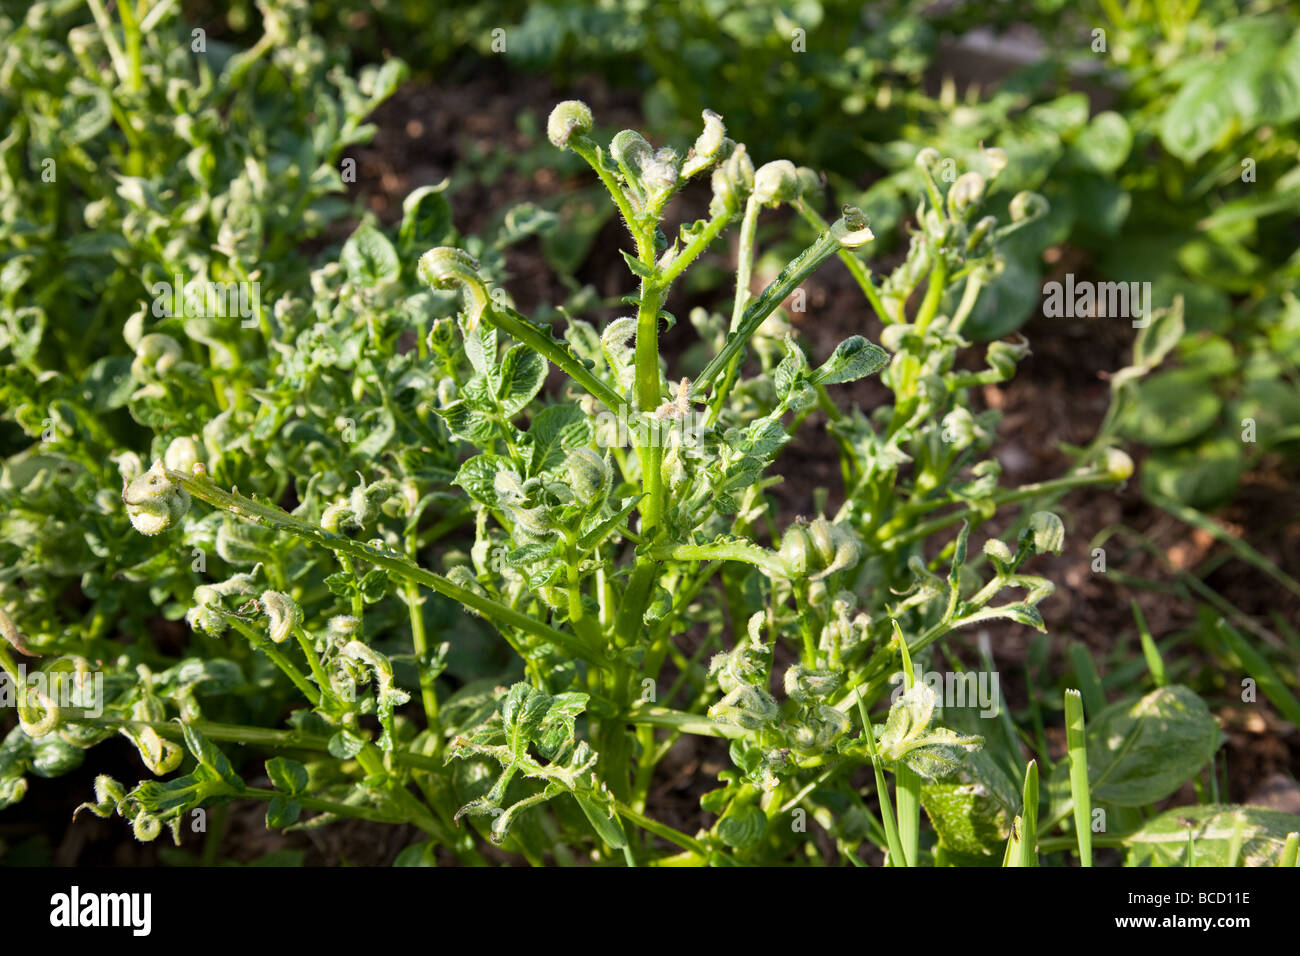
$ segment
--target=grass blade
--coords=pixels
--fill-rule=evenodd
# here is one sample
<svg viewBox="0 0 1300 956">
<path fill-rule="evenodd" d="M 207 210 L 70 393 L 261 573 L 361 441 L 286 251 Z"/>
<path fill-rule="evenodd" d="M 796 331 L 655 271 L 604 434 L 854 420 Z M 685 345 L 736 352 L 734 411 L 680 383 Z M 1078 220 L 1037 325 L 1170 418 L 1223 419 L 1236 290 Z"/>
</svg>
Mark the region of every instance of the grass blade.
<svg viewBox="0 0 1300 956">
<path fill-rule="evenodd" d="M 1004 866 L 1015 867 L 1034 867 L 1038 866 L 1037 847 L 1037 828 L 1039 795 L 1038 788 L 1038 775 L 1036 761 L 1030 761 L 1026 768 L 1023 795 L 1022 815 L 1015 818 L 1004 861 Z"/>
<path fill-rule="evenodd" d="M 1300 864 L 1300 832 L 1291 832 L 1287 836 L 1283 851 L 1278 864 L 1283 867 L 1295 867 Z"/>
<path fill-rule="evenodd" d="M 1268 574 L 1294 594 L 1300 596 L 1300 582 L 1285 572 L 1277 565 L 1246 542 L 1230 534 L 1221 526 L 1207 515 L 1169 499 L 1157 495 L 1148 497 L 1153 504 L 1180 520 L 1209 534 L 1229 547 L 1243 560 Z"/>
<path fill-rule="evenodd" d="M 1235 818 L 1233 830 L 1229 841 L 1228 856 L 1226 867 L 1235 869 L 1239 865 L 1244 833 L 1244 820 L 1238 812 Z"/>
<path fill-rule="evenodd" d="M 1137 625 L 1143 653 L 1154 682 L 1157 687 L 1167 686 L 1167 675 L 1157 646 L 1150 633 L 1140 608 L 1135 600 L 1131 600 L 1131 608 Z"/>
<path fill-rule="evenodd" d="M 1300 728 L 1300 702 L 1291 692 L 1272 665 L 1250 645 L 1243 635 L 1234 628 L 1224 619 L 1220 618 L 1217 624 L 1217 631 L 1223 645 L 1238 658 L 1248 674 L 1254 678 L 1259 687 L 1274 706 L 1293 724 Z"/>
<path fill-rule="evenodd" d="M 857 702 L 862 723 L 863 731 L 871 758 L 880 806 L 882 822 L 885 830 L 891 864 L 895 866 L 906 866 L 907 864 L 887 785 L 883 771 L 879 764 L 872 723 L 867 713 L 865 703 L 860 693 L 857 693 Z"/>
<path fill-rule="evenodd" d="M 1086 867 L 1092 867 L 1091 809 L 1083 702 L 1080 692 L 1074 689 L 1066 689 L 1064 697 L 1070 776 L 1070 785 L 1077 839 L 1081 864 Z"/>
</svg>

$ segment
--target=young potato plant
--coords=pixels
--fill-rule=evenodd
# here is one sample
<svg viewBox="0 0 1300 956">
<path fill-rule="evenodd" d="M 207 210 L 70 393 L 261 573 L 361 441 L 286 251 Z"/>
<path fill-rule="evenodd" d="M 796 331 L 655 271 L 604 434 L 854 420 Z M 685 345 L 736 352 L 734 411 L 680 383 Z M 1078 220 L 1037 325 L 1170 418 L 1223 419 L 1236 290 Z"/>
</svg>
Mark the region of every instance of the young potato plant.
<svg viewBox="0 0 1300 956">
<path fill-rule="evenodd" d="M 1123 481 L 1133 468 L 1106 427 L 1068 475 L 1039 485 L 1002 489 L 992 447 L 997 415 L 971 409 L 971 389 L 1011 377 L 1025 343 L 992 343 L 981 371 L 958 364 L 962 326 L 999 264 L 998 242 L 1044 211 L 1036 195 L 1016 195 L 1007 225 L 978 213 L 1004 161 L 994 150 L 943 194 L 922 152 L 923 189 L 907 259 L 879 282 L 854 253 L 873 233 L 853 207 L 827 225 L 816 208 L 813 175 L 779 159 L 758 167 L 711 112 L 691 150 L 657 149 L 629 129 L 598 145 L 589 108 L 570 100 L 550 115 L 549 139 L 589 163 L 629 230 L 630 313 L 599 329 L 574 317 L 560 330 L 518 313 L 478 243 L 436 247 L 419 258 L 418 275 L 436 291 L 462 297 L 458 315 L 433 319 L 414 351 L 394 354 L 412 413 L 437 416 L 440 435 L 388 434 L 380 461 L 356 462 L 356 484 L 299 472 L 297 508 L 231 491 L 201 454 L 129 474 L 122 500 L 135 528 L 163 543 L 214 522 L 248 547 L 243 570 L 196 587 L 187 620 L 242 661 L 250 682 L 291 683 L 307 704 L 268 726 L 222 721 L 223 694 L 240 683 L 235 669 L 199 660 L 141 678 L 97 719 L 28 703 L 27 729 L 74 739 L 113 727 L 133 737 L 158 779 L 129 788 L 102 776 L 91 811 L 127 817 L 145 840 L 170 825 L 178 839 L 193 811 L 234 799 L 265 800 L 270 827 L 318 826 L 343 816 L 414 824 L 428 835 L 398 862 L 482 861 L 485 839 L 536 863 L 743 864 L 824 862 L 806 817 L 829 833 L 829 858 L 861 864 L 868 843 L 895 865 L 966 862 L 1025 864 L 1071 847 L 1091 862 L 1089 806 L 1106 799 L 1128 808 L 1161 800 L 1212 758 L 1218 730 L 1195 694 L 1175 686 L 1099 711 L 1090 737 L 1076 696 L 1065 695 L 1072 751 L 1047 774 L 1048 820 L 1039 828 L 1038 772 L 999 705 L 980 718 L 938 695 L 926 675 L 951 632 L 1006 621 L 1044 628 L 1037 607 L 1053 586 L 1030 570 L 1036 555 L 1061 551 L 1064 522 L 1048 509 L 1070 488 Z M 854 335 L 821 357 L 806 355 L 780 305 L 819 267 L 839 255 L 885 326 L 882 348 Z M 668 368 L 658 342 L 675 285 L 723 234 L 737 231 L 736 294 L 727 312 L 693 314 L 708 359 L 687 369 Z M 779 453 L 819 409 L 845 478 L 837 507 L 809 519 L 782 519 L 769 494 Z M 653 794 L 663 762 L 684 735 L 725 742 L 733 765 L 700 801 L 714 823 L 692 834 L 665 820 Z M 427 628 L 424 589 L 460 605 L 514 652 L 515 664 L 449 683 L 448 659 L 473 634 Z M 750 293 L 760 216 L 783 204 L 818 226 L 818 236 L 756 295 Z M 1181 315 L 1170 312 L 1142 332 L 1133 366 L 1118 374 L 1117 394 L 1156 365 L 1181 334 Z M 671 229 L 664 221 L 675 194 L 707 176 L 712 194 L 706 217 Z M 835 386 L 880 373 L 891 398 L 868 412 L 835 405 Z M 457 450 L 456 497 L 444 495 L 435 473 L 408 465 L 442 443 Z M 221 749 L 227 742 L 270 751 L 263 785 Z M 365 239 L 364 259 L 403 273 L 394 248 L 375 230 Z M 411 634 L 401 641 L 382 615 L 391 590 L 408 606 Z M 1249 822 L 1250 852 L 1270 855 L 1280 822 Z M 463 519 L 467 552 L 433 543 Z M 1149 750 L 1175 731 L 1185 743 L 1175 760 Z M 1000 516 L 1000 531 L 972 548 L 974 529 Z M 210 700 L 199 701 L 204 678 L 227 682 Z M 375 342 L 359 338 L 357 362 L 367 361 Z M 320 560 L 338 562 L 319 587 Z M 543 392 L 554 365 L 563 386 Z"/>
</svg>

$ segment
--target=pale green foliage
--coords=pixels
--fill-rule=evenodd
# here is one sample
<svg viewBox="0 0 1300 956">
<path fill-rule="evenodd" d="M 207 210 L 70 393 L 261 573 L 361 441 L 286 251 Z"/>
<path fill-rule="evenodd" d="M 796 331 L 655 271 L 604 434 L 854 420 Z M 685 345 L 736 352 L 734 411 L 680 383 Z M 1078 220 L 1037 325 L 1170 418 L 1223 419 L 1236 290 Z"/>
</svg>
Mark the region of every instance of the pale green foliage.
<svg viewBox="0 0 1300 956">
<path fill-rule="evenodd" d="M 91 745 L 116 732 L 129 738 L 153 776 L 130 789 L 100 777 L 89 811 L 128 819 L 141 840 L 179 832 L 187 813 L 235 798 L 265 801 L 268 827 L 317 827 L 343 817 L 416 825 L 429 840 L 415 852 L 483 863 L 483 837 L 532 862 L 784 863 L 808 858 L 807 837 L 786 823 L 791 808 L 811 809 L 845 858 L 857 860 L 864 839 L 887 848 L 895 865 L 994 852 L 1015 809 L 1021 751 L 993 752 L 994 737 L 916 678 L 950 633 L 972 625 L 1046 627 L 1037 607 L 1054 589 L 1031 562 L 1061 552 L 1066 525 L 1054 510 L 1067 489 L 1124 480 L 1132 470 L 1108 425 L 1061 480 L 1003 489 L 995 455 L 998 414 L 973 408 L 971 391 L 1009 379 L 1027 344 L 991 342 L 980 370 L 957 361 L 981 290 L 1004 270 L 1001 242 L 1046 214 L 1046 201 L 1028 192 L 1010 198 L 1008 224 L 980 214 L 1008 160 L 993 149 L 945 190 L 923 151 L 915 231 L 901 265 L 878 278 L 865 265 L 875 234 L 858 208 L 823 221 L 814 173 L 779 159 L 759 164 L 708 110 L 692 147 L 655 146 L 630 129 L 602 144 L 590 109 L 570 100 L 547 123 L 548 139 L 589 164 L 629 232 L 627 314 L 597 329 L 572 301 L 527 317 L 513 305 L 502 248 L 557 221 L 531 206 L 510 210 L 496 236 L 459 237 L 441 186 L 413 193 L 394 236 L 365 221 L 324 266 L 269 276 L 264 303 L 249 325 L 136 310 L 121 331 L 122 351 L 96 381 L 125 380 L 87 406 L 72 384 L 60 393 L 60 421 L 91 429 L 97 412 L 126 411 L 153 434 L 147 449 L 97 433 L 95 454 L 68 438 L 6 461 L 0 487 L 14 506 L 0 537 L 26 547 L 22 584 L 45 594 L 76 574 L 98 593 L 118 574 L 148 591 L 150 609 L 187 621 L 202 652 L 162 665 L 107 638 L 112 606 L 74 654 L 42 661 L 41 674 L 83 671 L 90 658 L 112 661 L 101 713 L 33 695 L 0 751 L 0 803 L 22 798 L 27 773 L 66 772 Z M 1160 701 L 1118 702 L 1093 721 L 1109 736 L 1089 742 L 1088 767 L 1118 766 L 1094 797 L 1122 802 L 1106 785 L 1131 784 L 1143 800 L 1160 799 L 1206 761 L 1215 743 L 1193 703 L 1162 687 Z M 784 303 L 835 256 L 846 264 L 883 329 L 879 346 L 858 333 L 816 357 L 799 341 Z M 701 804 L 716 820 L 696 835 L 660 823 L 652 798 L 660 763 L 682 733 L 728 739 L 732 764 Z M 825 413 L 823 444 L 838 451 L 842 486 L 818 494 L 820 514 L 786 521 L 771 494 L 781 455 L 815 408 Z M 734 294 L 690 317 L 700 347 L 669 368 L 658 346 L 680 281 L 737 231 Z M 1108 742 L 1125 732 L 1146 752 L 1151 727 L 1178 731 L 1190 754 L 1145 781 Z M 53 615 L 6 610 L 0 664 L 15 673 L 10 646 L 61 647 L 70 626 Z M 79 568 L 40 550 L 41 535 L 76 535 L 73 487 L 101 510 L 85 524 L 94 558 Z M 280 252 L 251 222 L 224 226 L 216 248 L 233 271 Z M 138 221 L 158 228 L 166 176 L 143 168 L 121 188 Z M 47 404 L 29 337 L 5 340 L 24 370 L 4 380 L 25 405 Z M 343 89 L 345 130 L 397 80 L 381 72 Z M 841 407 L 838 387 L 878 373 L 890 394 L 877 408 Z M 672 224 L 665 215 L 694 179 L 711 193 L 706 219 Z M 1162 320 L 1142 340 L 1128 383 L 1151 371 L 1165 350 Z M 871 717 L 901 665 L 909 687 L 873 730 Z M 755 267 L 779 222 L 771 281 L 753 295 Z M 286 755 L 237 764 L 227 742 Z M 139 532 L 118 556 L 109 544 L 128 520 Z M 971 547 L 984 522 L 1002 514 L 1004 531 Z M 269 5 L 268 45 L 289 26 Z M 978 809 L 961 802 L 981 789 L 999 800 Z M 935 838 L 915 838 L 924 801 Z M 212 721 L 218 704 L 247 723 Z M 869 764 L 875 793 L 854 783 Z M 6 606 L 21 590 L 0 576 Z M 257 723 L 287 711 L 285 727 Z"/>
</svg>

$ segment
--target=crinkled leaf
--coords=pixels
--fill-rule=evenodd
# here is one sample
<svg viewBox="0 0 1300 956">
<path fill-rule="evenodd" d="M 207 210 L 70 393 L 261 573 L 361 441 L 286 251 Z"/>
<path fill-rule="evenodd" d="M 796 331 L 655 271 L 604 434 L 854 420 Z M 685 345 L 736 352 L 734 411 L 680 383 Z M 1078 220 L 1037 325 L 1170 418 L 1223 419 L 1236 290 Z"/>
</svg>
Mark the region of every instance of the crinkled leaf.
<svg viewBox="0 0 1300 956">
<path fill-rule="evenodd" d="M 890 357 L 886 351 L 861 336 L 853 336 L 841 343 L 829 359 L 812 374 L 811 379 L 815 385 L 836 384 L 856 381 L 878 371 L 888 363 Z"/>
<path fill-rule="evenodd" d="M 400 273 L 400 262 L 395 248 L 385 235 L 373 226 L 364 223 L 346 240 L 340 255 L 340 261 L 352 281 L 365 286 L 373 286 L 396 279 Z"/>
<path fill-rule="evenodd" d="M 295 760 L 278 756 L 266 761 L 266 771 L 274 787 L 279 790 L 290 795 L 298 795 L 305 791 L 308 781 L 308 772 L 303 764 Z"/>
</svg>

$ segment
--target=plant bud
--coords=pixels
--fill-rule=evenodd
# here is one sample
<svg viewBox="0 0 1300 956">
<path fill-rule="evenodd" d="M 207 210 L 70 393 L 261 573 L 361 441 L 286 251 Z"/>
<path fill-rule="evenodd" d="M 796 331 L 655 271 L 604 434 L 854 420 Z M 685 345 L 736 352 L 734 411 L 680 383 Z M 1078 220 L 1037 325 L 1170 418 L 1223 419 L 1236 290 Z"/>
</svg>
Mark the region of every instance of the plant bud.
<svg viewBox="0 0 1300 956">
<path fill-rule="evenodd" d="M 142 337 L 139 341 L 136 350 L 136 355 L 131 367 L 132 378 L 143 383 L 155 382 L 167 374 L 182 357 L 182 349 L 178 342 L 170 336 L 158 333 L 152 333 Z"/>
<path fill-rule="evenodd" d="M 808 167 L 799 167 L 797 171 L 799 182 L 799 197 L 808 198 L 818 195 L 822 187 L 822 176 L 815 170 Z"/>
<path fill-rule="evenodd" d="M 765 206 L 776 206 L 782 203 L 789 203 L 798 198 L 800 190 L 800 182 L 797 168 L 789 160 L 777 160 L 764 165 L 755 172 L 753 195 L 754 200 Z"/>
<path fill-rule="evenodd" d="M 1108 448 L 1105 453 L 1105 469 L 1107 474 L 1112 480 L 1119 481 L 1127 480 L 1133 474 L 1134 464 L 1130 456 L 1122 450 L 1117 448 Z"/>
<path fill-rule="evenodd" d="M 1024 222 L 1031 221 L 1046 215 L 1050 208 L 1047 200 L 1037 192 L 1023 191 L 1014 196 L 1009 205 L 1009 212 L 1013 222 Z"/>
<path fill-rule="evenodd" d="M 996 538 L 990 538 L 984 544 L 982 549 L 985 554 L 1004 565 L 1009 565 L 1013 559 L 1013 555 L 1006 543 Z"/>
<path fill-rule="evenodd" d="M 814 550 L 819 567 L 824 567 L 828 565 L 834 560 L 835 542 L 831 525 L 823 516 L 819 516 L 808 526 L 808 538 Z"/>
<path fill-rule="evenodd" d="M 611 142 L 609 150 L 611 156 L 629 175 L 640 177 L 643 167 L 653 159 L 653 148 L 637 131 L 626 129 L 617 134 Z"/>
<path fill-rule="evenodd" d="M 843 675 L 837 671 L 811 668 L 800 665 L 792 665 L 786 670 L 783 681 L 785 694 L 798 702 L 803 703 L 813 699 L 825 698 L 837 691 L 843 681 Z"/>
<path fill-rule="evenodd" d="M 349 495 L 348 506 L 356 522 L 363 526 L 370 523 L 376 519 L 379 507 L 390 498 L 400 493 L 400 484 L 393 479 L 381 479 L 368 485 L 360 482 Z"/>
<path fill-rule="evenodd" d="M 1064 546 L 1065 529 L 1062 520 L 1052 512 L 1041 511 L 1032 513 L 1027 530 L 1032 536 L 1034 549 L 1038 553 L 1062 554 Z"/>
<path fill-rule="evenodd" d="M 846 205 L 842 207 L 842 216 L 832 226 L 830 231 L 833 237 L 843 246 L 847 248 L 855 248 L 873 240 L 874 236 L 871 230 L 866 216 L 857 207 Z"/>
<path fill-rule="evenodd" d="M 641 172 L 642 183 L 651 196 L 659 197 L 671 191 L 677 184 L 680 178 L 678 157 L 675 151 L 669 148 L 664 148 L 656 152 L 652 158 L 643 165 Z"/>
<path fill-rule="evenodd" d="M 955 216 L 962 216 L 982 200 L 986 186 L 986 179 L 979 172 L 968 172 L 959 177 L 953 185 L 948 195 L 949 214 Z"/>
<path fill-rule="evenodd" d="M 682 171 L 683 176 L 690 177 L 706 168 L 719 158 L 725 137 L 725 128 L 721 116 L 711 110 L 705 109 L 703 113 L 704 129 L 693 145 Z"/>
<path fill-rule="evenodd" d="M 737 145 L 727 160 L 714 171 L 711 183 L 714 197 L 710 207 L 710 212 L 716 215 L 724 212 L 734 213 L 739 210 L 754 188 L 754 168 L 745 148 L 742 144 Z"/>
<path fill-rule="evenodd" d="M 809 570 L 811 543 L 805 524 L 797 523 L 790 526 L 783 536 L 778 556 L 790 577 L 802 577 Z"/>
<path fill-rule="evenodd" d="M 17 704 L 16 708 L 19 725 L 29 738 L 39 738 L 54 731 L 58 726 L 60 718 L 60 709 L 56 700 L 39 686 L 32 684 L 18 684 Z"/>
<path fill-rule="evenodd" d="M 301 621 L 301 609 L 287 594 L 271 590 L 265 590 L 260 597 L 260 603 L 269 620 L 269 636 L 274 643 L 283 643 L 291 634 L 294 627 Z"/>
<path fill-rule="evenodd" d="M 918 152 L 914 161 L 917 166 L 924 170 L 929 171 L 940 161 L 942 157 L 940 152 L 933 147 L 925 147 Z"/>
<path fill-rule="evenodd" d="M 126 484 L 122 496 L 128 516 L 136 530 L 146 535 L 152 536 L 166 530 L 187 513 L 190 503 L 190 496 L 181 486 L 172 483 L 165 473 L 163 463 L 158 460 L 149 471 Z"/>
<path fill-rule="evenodd" d="M 580 100 L 569 100 L 558 103 L 550 115 L 547 126 L 548 137 L 554 146 L 561 149 L 567 148 L 572 135 L 585 135 L 591 131 L 593 123 L 592 110 Z"/>
<path fill-rule="evenodd" d="M 172 440 L 164 454 L 163 462 L 166 469 L 192 474 L 194 467 L 199 461 L 199 450 L 196 440 L 191 436 L 181 436 Z"/>
<path fill-rule="evenodd" d="M 957 449 L 963 449 L 970 445 L 977 435 L 977 426 L 969 410 L 963 407 L 958 407 L 943 417 L 941 424 L 941 436 L 944 442 L 951 444 Z"/>
<path fill-rule="evenodd" d="M 337 501 L 326 507 L 322 514 L 321 525 L 322 529 L 332 534 L 338 534 L 344 523 L 351 520 L 353 514 L 350 504 L 346 501 Z"/>
<path fill-rule="evenodd" d="M 810 529 L 810 534 L 819 535 L 824 528 L 829 534 L 831 548 L 829 552 L 818 543 L 818 556 L 822 559 L 823 569 L 810 580 L 817 581 L 827 577 L 833 573 L 857 564 L 861 556 L 861 547 L 856 534 L 847 525 L 831 524 L 823 517 L 816 520 Z"/>
<path fill-rule="evenodd" d="M 590 448 L 575 448 L 566 455 L 565 465 L 574 495 L 580 504 L 592 504 L 602 499 L 605 489 L 610 481 L 609 466 L 601 456 Z"/>
<path fill-rule="evenodd" d="M 915 337 L 916 328 L 913 324 L 901 323 L 887 326 L 881 330 L 879 338 L 881 346 L 891 353 L 896 353 L 906 346 L 908 337 Z"/>
<path fill-rule="evenodd" d="M 480 281 L 478 275 L 479 263 L 473 256 L 463 250 L 451 247 L 437 247 L 425 253 L 420 257 L 417 270 L 419 280 L 434 286 L 443 287 L 456 280 L 467 280 Z"/>
<path fill-rule="evenodd" d="M 1014 375 L 1016 364 L 1029 353 L 1029 346 L 1027 340 L 1015 343 L 1000 340 L 990 343 L 986 351 L 986 360 L 991 368 L 997 372 L 1003 380 L 1009 379 Z"/>
<path fill-rule="evenodd" d="M 990 234 L 997 224 L 996 218 L 992 216 L 985 216 L 976 222 L 969 234 L 966 245 L 967 254 L 982 254 L 983 250 L 977 249 Z"/>
<path fill-rule="evenodd" d="M 142 842 L 151 842 L 161 834 L 161 821 L 157 816 L 143 812 L 139 812 L 132 822 L 134 836 Z"/>
<path fill-rule="evenodd" d="M 989 179 L 995 179 L 1008 166 L 1008 157 L 1006 153 L 1003 149 L 994 147 L 984 149 L 984 155 L 989 168 Z"/>
</svg>

